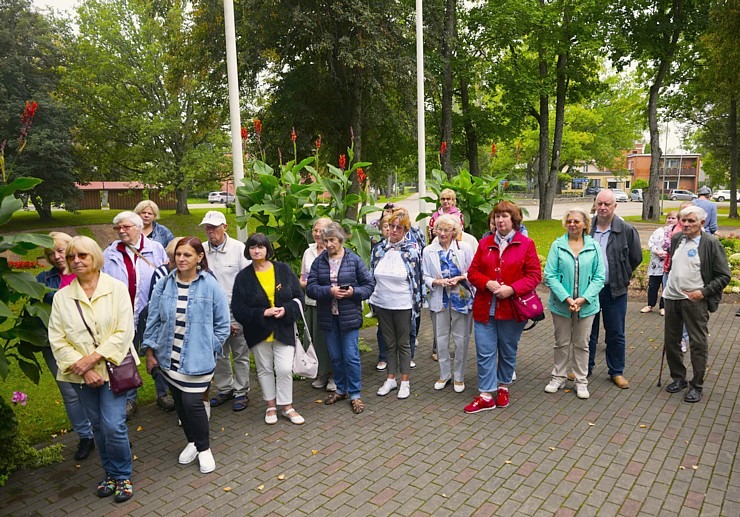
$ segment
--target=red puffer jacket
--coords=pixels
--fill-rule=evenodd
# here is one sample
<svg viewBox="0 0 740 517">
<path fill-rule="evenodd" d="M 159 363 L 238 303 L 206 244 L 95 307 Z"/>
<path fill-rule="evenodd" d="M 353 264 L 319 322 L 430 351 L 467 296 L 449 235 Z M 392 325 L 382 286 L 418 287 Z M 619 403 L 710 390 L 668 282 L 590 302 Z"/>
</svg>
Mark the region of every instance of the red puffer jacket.
<svg viewBox="0 0 740 517">
<path fill-rule="evenodd" d="M 517 295 L 525 294 L 535 289 L 541 281 L 541 267 L 533 240 L 517 232 L 500 257 L 499 247 L 495 240 L 495 236 L 491 235 L 481 240 L 468 272 L 468 279 L 477 289 L 473 305 L 473 316 L 475 321 L 482 322 L 488 322 L 493 295 L 486 287 L 486 283 L 490 280 L 494 280 L 512 287 Z M 495 320 L 515 320 L 513 304 L 510 299 L 496 299 Z"/>
</svg>

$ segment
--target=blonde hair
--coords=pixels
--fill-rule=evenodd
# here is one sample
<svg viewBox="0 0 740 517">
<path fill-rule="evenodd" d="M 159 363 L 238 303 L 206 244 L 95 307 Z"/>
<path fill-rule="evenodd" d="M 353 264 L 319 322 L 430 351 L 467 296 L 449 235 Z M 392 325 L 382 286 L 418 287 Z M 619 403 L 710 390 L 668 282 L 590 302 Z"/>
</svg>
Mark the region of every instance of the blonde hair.
<svg viewBox="0 0 740 517">
<path fill-rule="evenodd" d="M 138 215 L 146 208 L 150 208 L 154 215 L 154 220 L 158 220 L 160 216 L 160 212 L 157 204 L 150 200 L 144 200 L 139 202 L 134 209 L 134 213 Z"/>
<path fill-rule="evenodd" d="M 562 224 L 564 228 L 567 228 L 567 222 L 568 216 L 572 213 L 577 213 L 581 215 L 583 219 L 584 228 L 583 231 L 583 235 L 586 235 L 590 233 L 591 219 L 584 209 L 574 206 L 567 210 L 564 214 L 562 220 Z"/>
<path fill-rule="evenodd" d="M 411 229 L 411 222 L 410 217 L 408 211 L 404 208 L 395 208 L 392 213 L 388 219 L 389 225 L 394 221 L 398 220 L 399 224 L 404 227 L 406 233 Z"/>
<path fill-rule="evenodd" d="M 441 202 L 441 198 L 446 196 L 446 195 L 452 198 L 452 200 L 456 202 L 456 192 L 450 188 L 446 188 L 441 191 L 439 197 Z"/>
<path fill-rule="evenodd" d="M 66 233 L 53 231 L 48 234 L 53 240 L 53 248 L 44 248 L 44 254 L 48 256 L 48 255 L 53 253 L 55 248 L 60 247 L 66 248 L 66 247 L 72 239 L 72 237 Z"/>
<path fill-rule="evenodd" d="M 66 252 L 67 257 L 71 253 L 87 253 L 93 258 L 92 267 L 96 272 L 100 272 L 104 264 L 103 254 L 98 243 L 89 237 L 85 236 L 76 236 L 71 239 L 66 248 Z M 69 260 L 66 261 L 69 265 Z"/>
<path fill-rule="evenodd" d="M 184 237 L 174 237 L 168 244 L 165 249 L 168 258 L 170 263 L 174 264 L 174 260 L 175 248 L 180 240 Z"/>
</svg>

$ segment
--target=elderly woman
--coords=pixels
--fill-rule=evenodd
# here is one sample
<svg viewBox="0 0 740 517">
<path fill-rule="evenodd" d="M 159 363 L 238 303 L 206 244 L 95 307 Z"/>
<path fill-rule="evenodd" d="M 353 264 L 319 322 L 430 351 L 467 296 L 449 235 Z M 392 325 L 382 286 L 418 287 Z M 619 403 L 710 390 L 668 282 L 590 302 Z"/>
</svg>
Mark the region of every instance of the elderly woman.
<svg viewBox="0 0 740 517">
<path fill-rule="evenodd" d="M 590 236 L 590 218 L 584 209 L 573 207 L 563 216 L 563 225 L 567 233 L 554 241 L 550 249 L 544 273 L 546 285 L 550 288 L 549 307 L 552 313 L 555 338 L 554 353 L 554 366 L 552 370 L 552 379 L 545 389 L 546 393 L 555 393 L 564 386 L 569 367 L 569 357 L 573 358 L 572 370 L 575 377 L 576 394 L 578 398 L 585 399 L 589 398 L 588 381 L 589 340 L 594 317 L 600 310 L 599 294 L 604 285 L 605 275 L 605 268 L 600 247 Z"/>
<path fill-rule="evenodd" d="M 432 241 L 436 235 L 436 223 L 439 217 L 446 214 L 457 217 L 462 225 L 464 225 L 464 218 L 462 212 L 456 207 L 456 193 L 451 189 L 447 188 L 440 191 L 440 208 L 432 214 L 429 223 L 429 240 Z"/>
<path fill-rule="evenodd" d="M 53 266 L 48 270 L 41 272 L 35 279 L 54 291 L 46 294 L 43 300 L 51 305 L 57 290 L 70 284 L 76 277 L 75 273 L 68 272 L 66 261 L 66 248 L 73 237 L 61 232 L 50 232 L 50 236 L 53 240 L 53 247 L 44 249 L 46 260 Z M 94 443 L 92 426 L 85 413 L 73 384 L 58 379 L 57 384 L 60 391 L 65 408 L 73 430 L 77 433 L 79 441 L 74 460 L 79 461 L 87 459 L 94 448 Z M 50 347 L 45 347 L 42 352 L 46 363 L 55 379 L 57 379 L 58 372 L 58 366 Z"/>
<path fill-rule="evenodd" d="M 156 222 L 159 218 L 160 214 L 157 204 L 149 200 L 143 200 L 135 207 L 134 212 L 140 216 L 143 222 L 142 234 L 149 239 L 158 242 L 165 248 L 174 237 L 173 233 L 165 226 Z"/>
<path fill-rule="evenodd" d="M 127 288 L 135 322 L 138 322 L 141 311 L 148 305 L 151 279 L 154 272 L 158 267 L 167 262 L 167 257 L 164 248 L 158 242 L 147 239 L 142 233 L 144 225 L 140 216 L 133 212 L 121 212 L 113 218 L 113 228 L 117 233 L 120 239 L 113 242 L 103 253 L 104 259 L 103 272 L 124 283 Z M 137 409 L 137 390 L 130 390 L 126 407 L 127 420 L 132 418 Z M 167 387 L 165 381 L 161 381 L 156 385 L 158 399 L 167 396 Z M 144 331 L 137 328 L 138 333 Z M 135 339 L 139 342 L 140 338 Z"/>
<path fill-rule="evenodd" d="M 474 290 L 467 281 L 467 272 L 475 252 L 467 243 L 456 240 L 462 228 L 459 218 L 446 214 L 439 217 L 435 226 L 437 238 L 426 248 L 422 262 L 424 281 L 428 289 L 428 303 L 435 332 L 440 373 L 439 379 L 434 386 L 435 390 L 443 390 L 452 378 L 454 390 L 459 393 L 465 390 L 464 372 L 467 359 L 468 345 L 470 334 Z M 450 345 L 455 346 L 454 375 L 451 370 Z"/>
<path fill-rule="evenodd" d="M 412 354 L 410 338 L 412 327 L 421 311 L 422 294 L 421 253 L 416 244 L 405 238 L 412 225 L 407 211 L 403 209 L 396 209 L 389 218 L 389 238 L 372 250 L 371 269 L 376 285 L 370 300 L 378 317 L 380 328 L 387 346 L 388 362 L 386 380 L 376 394 L 383 397 L 398 387 L 398 399 L 404 399 L 410 397 L 410 385 L 409 376 Z M 400 373 L 400 389 L 395 376 Z"/>
<path fill-rule="evenodd" d="M 332 367 L 325 335 L 319 323 L 317 305 L 317 301 L 306 294 L 305 301 L 305 314 L 308 325 L 307 331 L 312 337 L 319 364 L 317 377 L 312 383 L 312 387 L 318 389 L 325 389 L 330 392 L 335 392 L 337 387 L 332 372 Z M 322 229 L 332 222 L 330 218 L 322 217 L 315 222 L 312 228 L 312 236 L 314 241 L 305 251 L 302 258 L 300 282 L 301 286 L 306 289 L 311 268 L 315 260 L 325 249 L 324 242 L 321 235 Z"/>
<path fill-rule="evenodd" d="M 253 262 L 237 275 L 232 296 L 232 311 L 235 318 L 247 331 L 245 335 L 249 347 L 254 355 L 258 379 L 267 405 L 265 422 L 271 425 L 277 423 L 277 405 L 283 406 L 282 415 L 298 426 L 306 421 L 292 406 L 292 366 L 295 350 L 294 324 L 300 316 L 300 310 L 297 304 L 304 295 L 298 279 L 288 264 L 270 260 L 274 254 L 272 246 L 265 234 L 255 233 L 246 241 L 245 256 Z"/>
<path fill-rule="evenodd" d="M 97 243 L 88 237 L 80 236 L 72 239 L 66 247 L 66 259 L 68 267 L 76 276 L 69 286 L 57 292 L 54 296 L 48 330 L 50 345 L 58 366 L 57 379 L 73 385 L 86 416 L 91 423 L 105 477 L 97 486 L 98 497 L 114 496 L 115 502 L 124 502 L 132 497 L 132 457 L 126 423 L 126 394 L 116 394 L 110 389 L 106 361 L 118 366 L 131 350 L 134 331 L 133 315 L 126 293 L 126 286 L 101 272 L 103 256 Z"/>
<path fill-rule="evenodd" d="M 359 333 L 363 321 L 362 310 L 362 301 L 368 299 L 373 292 L 374 281 L 360 257 L 347 248 L 343 247 L 346 236 L 339 223 L 331 222 L 322 228 L 321 234 L 325 249 L 313 263 L 308 280 L 307 294 L 317 300 L 320 326 L 325 333 L 337 387 L 336 392 L 326 396 L 325 404 L 330 405 L 349 397 L 352 409 L 355 414 L 363 413 L 365 407 L 361 397 L 361 363 L 358 345 Z"/>
<path fill-rule="evenodd" d="M 648 267 L 648 302 L 646 306 L 641 309 L 640 313 L 648 313 L 653 311 L 653 309 L 658 302 L 658 291 L 663 283 L 664 263 L 670 247 L 670 242 L 674 227 L 678 221 L 678 211 L 672 211 L 667 214 L 665 226 L 655 230 L 649 239 L 648 246 L 650 253 L 650 259 Z M 660 315 L 664 316 L 665 312 L 664 307 L 664 301 L 661 296 L 659 303 Z"/>
<path fill-rule="evenodd" d="M 157 283 L 151 298 L 142 348 L 146 355 L 147 371 L 153 375 L 163 377 L 172 390 L 176 410 L 188 443 L 179 457 L 179 464 L 188 464 L 198 458 L 201 473 L 207 473 L 215 470 L 215 461 L 210 449 L 208 416 L 203 402 L 203 396 L 209 388 L 216 364 L 216 356 L 221 353 L 223 344 L 230 333 L 230 316 L 227 298 L 218 282 L 210 272 L 202 243 L 197 237 L 184 237 L 177 242 L 174 252 L 175 269 Z"/>
<path fill-rule="evenodd" d="M 474 413 L 499 407 L 503 408 L 509 406 L 509 389 L 515 368 L 518 345 L 526 321 L 520 321 L 511 297 L 529 294 L 541 282 L 541 269 L 534 242 L 520 233 L 521 212 L 516 204 L 505 200 L 497 204 L 489 215 L 489 224 L 493 221 L 495 233 L 481 240 L 468 272 L 468 279 L 477 290 L 474 298 L 473 312 L 478 372 L 478 387 L 480 394 L 463 410 L 467 413 Z"/>
</svg>

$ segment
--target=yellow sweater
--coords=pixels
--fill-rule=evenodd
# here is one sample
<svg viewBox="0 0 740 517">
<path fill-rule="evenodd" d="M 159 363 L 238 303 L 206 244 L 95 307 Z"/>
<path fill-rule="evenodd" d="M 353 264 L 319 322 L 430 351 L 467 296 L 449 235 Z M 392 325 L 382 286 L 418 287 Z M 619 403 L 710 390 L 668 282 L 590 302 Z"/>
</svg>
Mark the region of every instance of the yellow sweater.
<svg viewBox="0 0 740 517">
<path fill-rule="evenodd" d="M 102 272 L 92 299 L 88 299 L 76 278 L 69 286 L 58 291 L 54 296 L 48 331 L 51 348 L 59 367 L 57 380 L 81 384 L 85 381 L 82 377 L 68 372 L 72 365 L 82 358 L 96 351 L 107 360 L 116 365 L 120 363 L 131 348 L 134 335 L 133 311 L 126 285 Z M 95 335 L 99 346 L 96 348 L 75 304 L 75 300 L 79 300 L 84 317 L 88 325 Z M 107 381 L 109 377 L 103 359 L 95 365 L 94 370 Z"/>
</svg>

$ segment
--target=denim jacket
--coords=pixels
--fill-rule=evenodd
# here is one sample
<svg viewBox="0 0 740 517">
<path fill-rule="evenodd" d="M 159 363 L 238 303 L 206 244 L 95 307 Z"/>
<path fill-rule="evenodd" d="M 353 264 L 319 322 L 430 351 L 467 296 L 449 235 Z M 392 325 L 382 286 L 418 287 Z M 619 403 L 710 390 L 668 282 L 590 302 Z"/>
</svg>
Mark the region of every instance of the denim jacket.
<svg viewBox="0 0 740 517">
<path fill-rule="evenodd" d="M 216 364 L 216 355 L 221 355 L 223 344 L 230 334 L 230 314 L 226 296 L 219 284 L 211 274 L 200 271 L 190 286 L 188 295 L 187 318 L 184 341 L 182 347 L 179 372 L 186 375 L 202 375 L 213 371 Z M 175 326 L 177 295 L 176 269 L 156 284 L 149 305 L 149 312 L 142 347 L 142 352 L 149 348 L 153 350 L 159 365 L 166 370 L 170 368 Z"/>
</svg>

